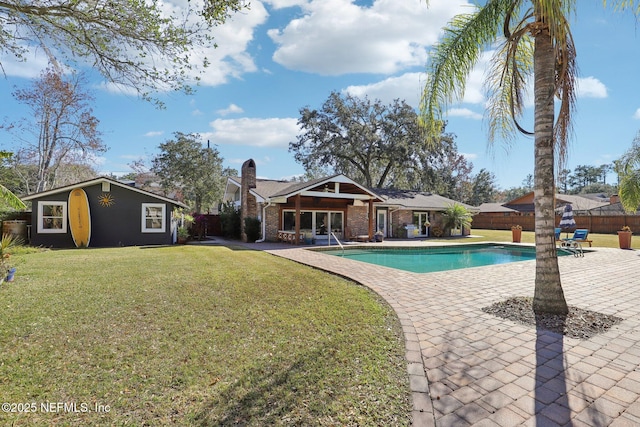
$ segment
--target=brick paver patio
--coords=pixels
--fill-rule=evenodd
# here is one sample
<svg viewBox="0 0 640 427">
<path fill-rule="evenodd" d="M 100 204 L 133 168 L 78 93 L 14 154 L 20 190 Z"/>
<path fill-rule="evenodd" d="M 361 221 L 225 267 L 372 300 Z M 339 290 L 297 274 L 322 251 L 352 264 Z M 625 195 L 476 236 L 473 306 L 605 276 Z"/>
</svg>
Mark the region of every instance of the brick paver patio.
<svg viewBox="0 0 640 427">
<path fill-rule="evenodd" d="M 395 310 L 403 326 L 406 342 L 406 359 L 413 399 L 412 426 L 514 426 L 519 425 L 640 426 L 640 253 L 615 249 L 597 249 L 581 258 L 567 256 L 559 259 L 564 292 L 570 305 L 619 316 L 625 320 L 607 332 L 585 340 L 573 339 L 485 314 L 481 308 L 513 296 L 533 296 L 535 261 L 529 261 L 435 273 L 417 274 L 361 263 L 299 248 L 255 243 L 253 248 L 332 272 L 359 282 L 381 295 Z"/>
</svg>

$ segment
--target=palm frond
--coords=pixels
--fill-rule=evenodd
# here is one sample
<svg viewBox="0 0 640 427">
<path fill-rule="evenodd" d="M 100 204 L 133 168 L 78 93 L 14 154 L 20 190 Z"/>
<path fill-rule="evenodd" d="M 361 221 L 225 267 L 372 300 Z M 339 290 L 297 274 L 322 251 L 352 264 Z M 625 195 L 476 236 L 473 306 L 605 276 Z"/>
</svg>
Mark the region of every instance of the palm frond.
<svg viewBox="0 0 640 427">
<path fill-rule="evenodd" d="M 421 101 L 422 122 L 429 137 L 436 137 L 442 131 L 443 113 L 452 102 L 462 99 L 468 75 L 478 61 L 485 48 L 495 41 L 502 29 L 502 24 L 505 16 L 512 7 L 515 0 L 489 0 L 484 7 L 472 13 L 459 15 L 453 18 L 446 28 L 442 41 L 435 46 L 427 68 L 427 79 Z"/>
<path fill-rule="evenodd" d="M 15 209 L 22 209 L 26 208 L 26 206 L 19 197 L 18 197 L 12 192 L 4 186 L 0 184 L 0 201 L 5 203 L 11 207 Z"/>
<path fill-rule="evenodd" d="M 616 11 L 617 10 L 622 11 L 627 10 L 631 10 L 636 16 L 640 14 L 640 1 L 632 0 L 616 0 L 610 1 L 604 0 L 603 3 L 605 7 L 610 3 Z"/>
<path fill-rule="evenodd" d="M 564 33 L 566 38 L 561 42 L 557 40 L 555 45 L 556 57 L 556 94 L 560 101 L 560 105 L 558 115 L 554 129 L 554 139 L 558 161 L 557 163 L 558 171 L 564 169 L 568 152 L 568 148 L 573 132 L 572 120 L 576 107 L 576 89 L 575 84 L 578 73 L 576 59 L 576 51 L 572 36 L 568 30 L 569 24 L 563 19 L 567 29 Z"/>
<path fill-rule="evenodd" d="M 508 36 L 494 54 L 485 85 L 485 91 L 488 97 L 487 108 L 485 115 L 488 123 L 488 135 L 490 145 L 498 137 L 508 144 L 512 142 L 518 131 L 525 134 L 532 134 L 519 124 L 519 120 L 522 116 L 524 108 L 524 98 L 528 82 L 533 73 L 533 41 L 526 30 L 526 16 L 515 28 L 508 31 Z"/>
<path fill-rule="evenodd" d="M 628 212 L 635 212 L 640 205 L 640 131 L 634 140 L 632 147 L 622 156 L 618 163 L 619 167 L 618 171 L 620 178 L 618 191 L 623 208 Z"/>
</svg>

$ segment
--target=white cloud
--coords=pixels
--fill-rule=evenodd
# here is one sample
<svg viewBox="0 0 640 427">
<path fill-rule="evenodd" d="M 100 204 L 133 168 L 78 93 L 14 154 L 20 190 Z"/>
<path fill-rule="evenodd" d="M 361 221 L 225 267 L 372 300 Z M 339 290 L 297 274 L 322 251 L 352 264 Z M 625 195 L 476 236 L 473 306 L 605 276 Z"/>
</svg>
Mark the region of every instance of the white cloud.
<svg viewBox="0 0 640 427">
<path fill-rule="evenodd" d="M 585 78 L 578 78 L 577 83 L 577 93 L 578 97 L 587 98 L 607 98 L 607 88 L 602 82 L 595 78 L 590 76 Z"/>
<path fill-rule="evenodd" d="M 296 6 L 303 6 L 308 4 L 310 0 L 266 0 L 264 2 L 270 5 L 275 9 L 279 9 Z"/>
<path fill-rule="evenodd" d="M 49 64 L 47 56 L 43 53 L 39 51 L 33 51 L 26 54 L 26 61 L 19 61 L 12 56 L 1 56 L 0 60 L 4 73 L 9 76 L 24 78 L 37 78 L 44 69 L 46 69 Z"/>
<path fill-rule="evenodd" d="M 360 98 L 367 96 L 372 100 L 379 99 L 384 104 L 390 104 L 396 99 L 404 100 L 414 108 L 418 108 L 421 96 L 422 85 L 426 75 L 423 73 L 407 73 L 397 77 L 392 77 L 373 84 L 356 86 L 349 86 L 341 92 Z"/>
<path fill-rule="evenodd" d="M 222 116 L 226 116 L 230 114 L 240 114 L 244 112 L 244 110 L 240 107 L 235 104 L 231 103 L 227 108 L 218 110 L 217 109 L 216 113 Z"/>
<path fill-rule="evenodd" d="M 242 118 L 238 119 L 217 119 L 209 123 L 213 130 L 211 133 L 201 134 L 202 138 L 209 138 L 218 145 L 234 145 L 264 147 L 277 147 L 284 148 L 288 147 L 289 142 L 294 141 L 300 130 L 296 118 L 273 118 L 263 119 Z"/>
<path fill-rule="evenodd" d="M 640 120 L 640 108 L 638 108 L 635 113 L 634 112 L 633 118 L 636 119 Z"/>
<path fill-rule="evenodd" d="M 201 86 L 214 86 L 226 83 L 230 78 L 238 78 L 245 73 L 258 71 L 253 59 L 247 52 L 249 43 L 253 40 L 256 28 L 266 22 L 268 14 L 263 4 L 259 1 L 254 1 L 248 10 L 235 14 L 224 24 L 213 28 L 211 32 L 218 47 L 201 47 L 193 50 L 190 54 L 190 63 L 193 68 L 187 78 L 193 82 L 199 77 Z M 46 55 L 39 50 L 34 50 L 27 54 L 28 60 L 24 62 L 20 62 L 9 56 L 0 56 L 0 61 L 7 75 L 29 78 L 35 77 L 49 64 Z M 160 7 L 166 15 L 173 14 L 180 17 L 188 2 L 183 0 L 166 0 L 160 2 Z M 107 82 L 102 82 L 97 87 L 110 93 L 130 95 L 139 95 L 135 88 L 124 87 Z M 165 58 L 155 56 L 146 58 L 147 65 L 159 69 L 172 67 L 173 58 Z M 189 5 L 196 9 L 201 8 L 202 0 L 193 0 Z M 209 65 L 204 71 L 198 64 L 202 64 L 206 57 Z M 157 88 L 158 93 L 170 88 Z M 192 16 L 192 20 L 202 19 L 200 16 Z"/>
<path fill-rule="evenodd" d="M 460 153 L 464 158 L 470 161 L 474 160 L 474 159 L 478 158 L 478 155 L 475 153 Z"/>
<path fill-rule="evenodd" d="M 481 120 L 484 116 L 467 108 L 453 108 L 447 111 L 447 115 L 451 117 L 459 117 L 472 119 L 477 120 Z"/>
<path fill-rule="evenodd" d="M 143 135 L 146 137 L 153 137 L 162 136 L 164 133 L 164 131 L 150 131 L 146 133 Z"/>
<path fill-rule="evenodd" d="M 192 54 L 191 63 L 201 63 L 203 58 L 207 58 L 210 64 L 204 73 L 197 76 L 201 78 L 200 85 L 207 86 L 214 86 L 226 83 L 231 78 L 240 78 L 243 73 L 255 72 L 258 70 L 251 56 L 247 53 L 248 45 L 254 38 L 256 28 L 265 23 L 269 15 L 261 1 L 251 2 L 251 9 L 233 15 L 226 23 L 213 29 L 212 33 L 218 48 L 208 48 Z"/>
<path fill-rule="evenodd" d="M 283 29 L 271 29 L 267 33 L 278 47 L 273 56 L 274 61 L 290 69 L 325 75 L 339 75 L 349 73 L 369 73 L 392 74 L 414 66 L 424 66 L 427 58 L 427 48 L 437 41 L 442 27 L 452 16 L 468 10 L 469 2 L 458 0 L 431 0 L 428 8 L 423 0 L 375 0 L 370 7 L 356 5 L 352 0 L 314 0 L 302 5 L 303 17 L 291 20 Z"/>
</svg>

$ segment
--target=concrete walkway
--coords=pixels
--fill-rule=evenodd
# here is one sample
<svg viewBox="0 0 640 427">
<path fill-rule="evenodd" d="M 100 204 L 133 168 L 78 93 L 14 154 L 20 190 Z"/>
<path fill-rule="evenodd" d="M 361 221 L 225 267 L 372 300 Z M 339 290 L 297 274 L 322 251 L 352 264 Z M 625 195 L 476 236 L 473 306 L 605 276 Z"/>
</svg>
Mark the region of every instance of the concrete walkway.
<svg viewBox="0 0 640 427">
<path fill-rule="evenodd" d="M 290 246 L 264 244 L 249 245 L 255 248 L 352 279 L 374 290 L 392 306 L 401 321 L 405 335 L 407 366 L 413 398 L 412 426 L 636 426 L 640 425 L 640 253 L 633 251 L 595 248 L 583 258 L 568 256 L 559 258 L 563 287 L 568 304 L 620 317 L 624 320 L 607 332 L 586 340 L 573 339 L 485 314 L 481 308 L 514 296 L 533 296 L 535 261 L 529 261 L 435 273 L 417 274 L 362 263 Z"/>
</svg>

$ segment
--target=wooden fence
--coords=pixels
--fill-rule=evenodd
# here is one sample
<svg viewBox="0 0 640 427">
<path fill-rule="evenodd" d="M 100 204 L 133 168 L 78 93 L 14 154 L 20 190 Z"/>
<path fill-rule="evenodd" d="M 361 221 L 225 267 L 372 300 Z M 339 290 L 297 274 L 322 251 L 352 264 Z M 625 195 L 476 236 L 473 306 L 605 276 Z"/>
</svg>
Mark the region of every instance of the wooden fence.
<svg viewBox="0 0 640 427">
<path fill-rule="evenodd" d="M 634 232 L 640 232 L 640 215 L 629 215 L 591 216 L 587 215 L 583 216 L 576 215 L 574 218 L 576 222 L 576 228 L 583 228 L 588 229 L 591 233 L 614 234 L 624 226 L 629 226 Z M 472 228 L 479 229 L 509 230 L 514 225 L 520 225 L 526 231 L 534 231 L 535 228 L 533 215 L 527 216 L 497 216 L 478 214 L 473 217 Z M 561 216 L 556 215 L 556 226 L 560 223 Z"/>
</svg>

